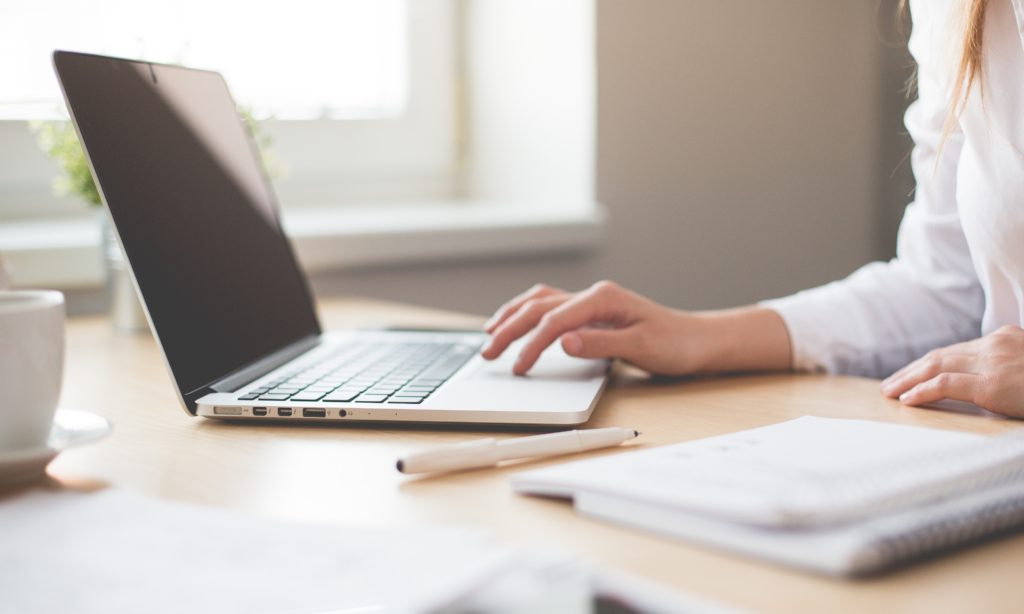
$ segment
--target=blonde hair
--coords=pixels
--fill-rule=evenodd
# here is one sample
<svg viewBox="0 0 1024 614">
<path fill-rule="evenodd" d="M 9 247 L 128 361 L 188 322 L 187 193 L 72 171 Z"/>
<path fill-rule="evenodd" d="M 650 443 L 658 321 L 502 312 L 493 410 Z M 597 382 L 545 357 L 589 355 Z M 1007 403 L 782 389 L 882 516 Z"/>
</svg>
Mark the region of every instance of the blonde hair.
<svg viewBox="0 0 1024 614">
<path fill-rule="evenodd" d="M 988 0 L 960 0 L 956 24 L 960 30 L 961 43 L 956 63 L 956 69 L 952 83 L 949 108 L 944 126 L 943 136 L 940 145 L 940 153 L 949 134 L 957 122 L 973 85 L 977 82 L 984 96 L 982 65 L 984 26 Z M 908 13 L 908 0 L 899 0 L 898 14 L 903 22 Z M 908 95 L 912 88 L 915 77 L 908 82 Z"/>
<path fill-rule="evenodd" d="M 959 22 L 962 26 L 962 42 L 960 48 L 955 77 L 952 83 L 949 112 L 946 121 L 945 131 L 947 135 L 955 124 L 965 104 L 973 84 L 977 82 L 984 96 L 982 65 L 984 26 L 988 0 L 961 0 Z"/>
</svg>

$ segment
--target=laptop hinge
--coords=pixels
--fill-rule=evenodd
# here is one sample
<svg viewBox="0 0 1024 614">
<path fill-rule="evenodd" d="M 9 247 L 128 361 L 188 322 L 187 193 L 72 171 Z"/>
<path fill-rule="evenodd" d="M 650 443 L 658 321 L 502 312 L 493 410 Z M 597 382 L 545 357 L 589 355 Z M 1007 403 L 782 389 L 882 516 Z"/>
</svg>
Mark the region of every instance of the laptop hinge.
<svg viewBox="0 0 1024 614">
<path fill-rule="evenodd" d="M 216 392 L 231 392 L 266 374 L 298 356 L 308 351 L 319 344 L 321 340 L 320 335 L 313 335 L 295 342 L 238 370 L 208 386 L 209 390 Z"/>
</svg>

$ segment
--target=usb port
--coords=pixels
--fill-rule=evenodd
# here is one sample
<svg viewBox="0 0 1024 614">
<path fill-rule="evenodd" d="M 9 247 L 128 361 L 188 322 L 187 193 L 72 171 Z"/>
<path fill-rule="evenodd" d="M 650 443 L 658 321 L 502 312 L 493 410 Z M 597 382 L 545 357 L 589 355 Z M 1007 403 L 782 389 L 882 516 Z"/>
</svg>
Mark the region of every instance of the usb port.
<svg viewBox="0 0 1024 614">
<path fill-rule="evenodd" d="M 305 417 L 322 418 L 326 417 L 326 409 L 320 408 L 304 408 L 303 411 L 303 416 Z"/>
<path fill-rule="evenodd" d="M 268 411 L 266 407 L 254 407 L 252 410 L 254 416 L 267 416 Z"/>
<path fill-rule="evenodd" d="M 278 408 L 277 412 L 279 416 L 285 417 L 292 416 L 293 410 L 290 408 Z"/>
</svg>

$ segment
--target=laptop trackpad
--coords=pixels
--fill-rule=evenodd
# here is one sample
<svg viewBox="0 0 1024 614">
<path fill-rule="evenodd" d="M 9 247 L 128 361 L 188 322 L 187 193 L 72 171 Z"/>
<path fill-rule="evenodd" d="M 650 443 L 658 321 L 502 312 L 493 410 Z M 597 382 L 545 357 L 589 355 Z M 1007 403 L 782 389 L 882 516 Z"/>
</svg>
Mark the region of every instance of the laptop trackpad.
<svg viewBox="0 0 1024 614">
<path fill-rule="evenodd" d="M 486 361 L 477 355 L 447 384 L 443 386 L 425 403 L 425 407 L 449 410 L 485 410 L 489 413 L 506 411 L 521 414 L 535 414 L 538 418 L 524 418 L 520 421 L 547 421 L 552 418 L 541 414 L 571 414 L 571 419 L 556 419 L 558 424 L 575 424 L 585 421 L 595 398 L 602 387 L 608 364 L 607 360 L 587 360 L 570 357 L 557 345 L 548 349 L 525 377 L 512 374 L 512 368 L 522 343 L 511 346 L 497 361 Z"/>
<path fill-rule="evenodd" d="M 584 381 L 602 377 L 606 371 L 607 360 L 580 359 L 567 355 L 558 343 L 549 346 L 525 377 L 515 376 L 512 372 L 513 365 L 524 342 L 520 341 L 511 346 L 497 359 L 493 361 L 479 360 L 476 365 L 470 365 L 469 379 L 476 380 L 507 381 L 511 379 L 520 380 L 567 381 Z"/>
</svg>

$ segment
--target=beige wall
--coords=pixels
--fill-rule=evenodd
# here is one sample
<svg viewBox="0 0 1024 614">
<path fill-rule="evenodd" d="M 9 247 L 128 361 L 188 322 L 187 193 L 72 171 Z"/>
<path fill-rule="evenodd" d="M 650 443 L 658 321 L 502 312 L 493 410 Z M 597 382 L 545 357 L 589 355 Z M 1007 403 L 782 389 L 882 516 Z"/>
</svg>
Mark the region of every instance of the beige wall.
<svg viewBox="0 0 1024 614">
<path fill-rule="evenodd" d="M 906 146 L 899 123 L 904 99 L 899 92 L 908 66 L 901 50 L 886 44 L 892 4 L 843 0 L 726 0 L 707 2 L 671 0 L 598 0 L 597 8 L 598 110 L 597 195 L 610 211 L 609 239 L 595 253 L 571 257 L 437 265 L 349 272 L 320 278 L 314 283 L 319 293 L 346 292 L 486 313 L 507 296 L 540 279 L 575 289 L 600 278 L 612 278 L 670 304 L 690 308 L 724 306 L 782 294 L 845 275 L 864 262 L 890 254 L 893 231 L 909 190 L 904 166 L 894 174 Z"/>
</svg>

